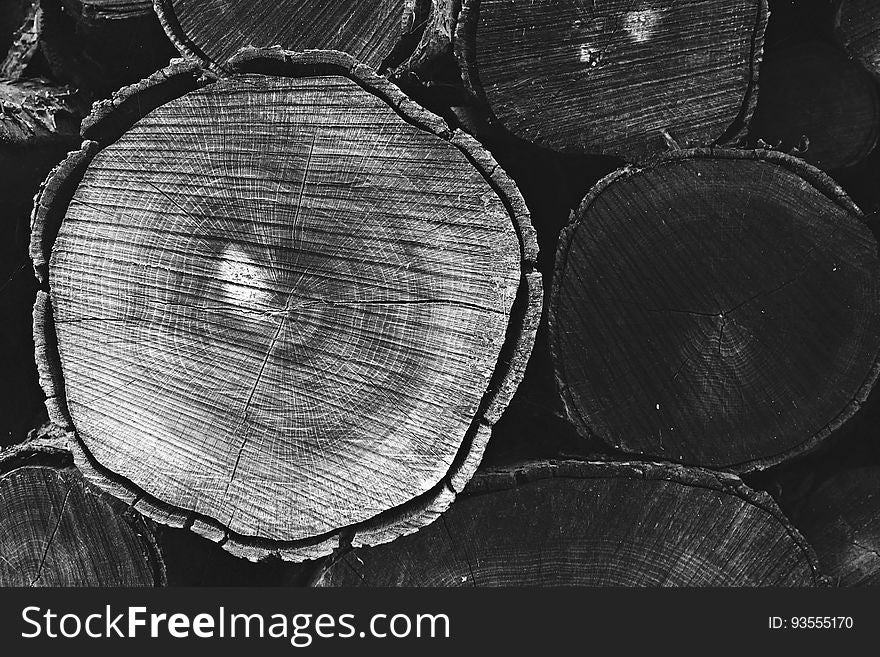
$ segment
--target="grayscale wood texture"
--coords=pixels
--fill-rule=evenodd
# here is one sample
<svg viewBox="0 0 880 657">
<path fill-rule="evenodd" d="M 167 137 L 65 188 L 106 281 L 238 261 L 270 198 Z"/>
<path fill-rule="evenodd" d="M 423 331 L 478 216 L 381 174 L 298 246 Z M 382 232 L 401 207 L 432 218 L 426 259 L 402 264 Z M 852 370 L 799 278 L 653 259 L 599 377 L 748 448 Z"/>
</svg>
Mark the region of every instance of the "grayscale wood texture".
<svg viewBox="0 0 880 657">
<path fill-rule="evenodd" d="M 182 61 L 97 105 L 82 129 L 87 142 L 50 176 L 36 201 L 32 245 L 35 269 L 44 286 L 35 309 L 35 344 L 50 417 L 76 431 L 77 463 L 88 476 L 156 521 L 190 528 L 241 556 L 256 559 L 275 554 L 294 561 L 325 555 L 342 543 L 375 544 L 414 531 L 441 513 L 473 474 L 493 425 L 516 389 L 530 352 L 541 309 L 541 277 L 534 269 L 537 247 L 527 210 L 513 183 L 478 144 L 405 98 L 398 89 L 343 53 L 248 50 L 230 61 L 231 78 L 217 80 L 195 63 Z"/>
<path fill-rule="evenodd" d="M 735 476 L 657 463 L 625 463 L 565 461 L 529 464 L 477 474 L 464 495 L 440 520 L 419 533 L 382 546 L 357 550 L 336 556 L 315 579 L 317 586 L 810 586 L 824 584 L 813 552 L 768 495 L 750 490 Z"/>
<path fill-rule="evenodd" d="M 766 0 L 702 0 L 695 2 L 639 2 L 620 0 L 598 3 L 563 0 L 555 3 L 538 0 L 464 0 L 456 28 L 455 47 L 466 86 L 490 108 L 498 122 L 516 136 L 553 149 L 609 155 L 635 162 L 664 148 L 670 138 L 683 147 L 740 142 L 753 110 L 767 16 Z"/>
<path fill-rule="evenodd" d="M 376 68 L 381 68 L 388 58 L 401 60 L 411 55 L 430 14 L 431 0 L 288 0 L 281 2 L 270 0 L 155 0 L 155 9 L 169 37 L 183 55 L 195 58 L 216 69 L 222 69 L 227 59 L 244 47 L 281 47 L 288 50 L 331 49 L 348 53 L 364 64 Z"/>
<path fill-rule="evenodd" d="M 120 502 L 89 484 L 74 467 L 62 436 L 43 435 L 0 453 L 0 586 L 160 586 L 165 584 L 164 564 L 150 529 L 140 517 Z"/>
<path fill-rule="evenodd" d="M 876 241 L 853 203 L 831 179 L 799 159 L 776 152 L 702 149 L 675 152 L 646 168 L 629 167 L 608 176 L 593 188 L 560 238 L 549 308 L 551 347 L 559 386 L 569 418 L 586 438 L 596 436 L 617 449 L 654 458 L 743 472 L 771 466 L 813 448 L 859 409 L 877 379 L 880 344 L 880 273 Z"/>
</svg>

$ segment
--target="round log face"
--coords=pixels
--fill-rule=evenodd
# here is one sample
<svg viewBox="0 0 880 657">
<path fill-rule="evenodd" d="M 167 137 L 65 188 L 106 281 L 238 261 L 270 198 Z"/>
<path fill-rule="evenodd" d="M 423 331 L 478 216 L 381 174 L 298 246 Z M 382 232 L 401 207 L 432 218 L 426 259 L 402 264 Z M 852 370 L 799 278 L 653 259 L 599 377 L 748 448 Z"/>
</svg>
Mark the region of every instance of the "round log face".
<svg viewBox="0 0 880 657">
<path fill-rule="evenodd" d="M 546 2 L 540 0 L 465 0 L 467 10 L 458 34 L 465 43 L 459 52 L 471 85 L 483 96 L 497 119 L 516 136 L 558 150 L 579 150 L 617 156 L 633 162 L 664 147 L 664 130 L 683 146 L 713 144 L 744 121 L 750 109 L 753 70 L 760 56 L 767 10 L 760 0 L 711 0 L 700 2 L 636 2 L 625 0 L 594 3 L 576 1 Z"/>
<path fill-rule="evenodd" d="M 163 23 L 172 40 L 187 54 L 193 53 L 222 66 L 227 59 L 243 47 L 265 47 L 280 46 L 288 50 L 333 49 L 348 53 L 368 66 L 379 67 L 410 30 L 415 27 L 414 0 L 360 0 L 356 2 L 340 2 L 336 0 L 211 0 L 160 0 L 157 6 Z"/>
<path fill-rule="evenodd" d="M 80 438 L 97 462 L 161 502 L 210 518 L 242 536 L 287 541 L 318 536 L 370 518 L 430 490 L 446 475 L 478 410 L 501 350 L 521 276 L 521 249 L 509 212 L 481 172 L 450 142 L 409 123 L 381 99 L 345 77 L 274 78 L 244 74 L 185 95 L 154 110 L 94 158 L 71 201 L 51 256 L 50 288 L 69 411 Z"/>
<path fill-rule="evenodd" d="M 0 473 L 0 516 L 3 520 L 0 535 L 0 586 L 153 586 L 159 584 L 155 547 L 142 535 L 145 530 L 125 515 L 103 495 L 88 487 L 73 468 L 58 468 L 40 465 L 19 467 Z"/>
<path fill-rule="evenodd" d="M 803 539 L 787 524 L 770 500 L 704 473 L 650 464 L 576 464 L 544 467 L 544 472 L 532 465 L 457 501 L 439 522 L 391 544 L 353 551 L 326 569 L 316 583 L 325 586 L 805 586 L 817 582 L 816 567 Z M 471 484 L 482 484 L 479 476 Z"/>
<path fill-rule="evenodd" d="M 792 158 L 718 151 L 711 158 L 699 153 L 673 158 L 645 170 L 624 170 L 601 183 L 585 201 L 561 241 L 550 313 L 555 366 L 568 413 L 580 430 L 625 451 L 693 464 L 746 470 L 779 461 L 812 445 L 854 412 L 876 379 L 880 331 L 880 293 L 876 242 L 847 199 L 826 178 Z"/>
</svg>

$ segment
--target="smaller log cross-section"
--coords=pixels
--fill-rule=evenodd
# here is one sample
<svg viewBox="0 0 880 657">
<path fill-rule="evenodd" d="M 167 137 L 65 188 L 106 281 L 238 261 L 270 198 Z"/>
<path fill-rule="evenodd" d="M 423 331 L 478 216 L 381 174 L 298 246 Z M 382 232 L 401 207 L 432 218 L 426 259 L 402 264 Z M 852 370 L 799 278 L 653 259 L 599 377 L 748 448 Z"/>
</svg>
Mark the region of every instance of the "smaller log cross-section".
<svg viewBox="0 0 880 657">
<path fill-rule="evenodd" d="M 770 466 L 814 447 L 858 410 L 877 378 L 880 347 L 880 267 L 875 240 L 856 207 L 832 180 L 799 159 L 775 152 L 702 149 L 675 153 L 646 168 L 627 167 L 602 180 L 587 196 L 560 240 L 549 310 L 552 352 L 559 386 L 569 417 L 584 436 L 595 436 L 625 452 L 708 467 L 747 471 Z"/>
<path fill-rule="evenodd" d="M 262 48 L 279 46 L 288 50 L 331 49 L 348 53 L 367 66 L 379 68 L 385 64 L 394 65 L 411 54 L 430 13 L 430 0 L 359 0 L 355 2 L 341 2 L 337 0 L 174 0 L 156 0 L 155 7 L 166 33 L 182 54 L 196 58 L 211 66 L 222 68 L 229 57 L 244 47 Z"/>
<path fill-rule="evenodd" d="M 36 343 L 51 414 L 76 428 L 81 468 L 156 521 L 192 528 L 252 560 L 275 553 L 296 561 L 333 551 L 341 540 L 369 544 L 390 540 L 433 520 L 473 474 L 491 429 L 516 388 L 532 346 L 541 306 L 541 277 L 534 269 L 537 246 L 523 200 L 510 180 L 478 144 L 406 98 L 396 87 L 342 53 L 319 51 L 298 55 L 277 50 L 245 52 L 231 63 L 235 74 L 219 81 L 192 62 L 180 62 L 100 105 L 83 126 L 88 142 L 51 176 L 37 201 L 32 247 L 37 271 L 49 288 L 37 301 Z"/>
<path fill-rule="evenodd" d="M 160 586 L 165 584 L 165 568 L 155 540 L 143 519 L 117 500 L 89 484 L 73 466 L 70 452 L 61 445 L 61 441 L 39 439 L 0 452 L 0 586 Z"/>
<path fill-rule="evenodd" d="M 568 461 L 530 464 L 481 473 L 471 481 L 464 495 L 440 520 L 419 533 L 382 546 L 350 551 L 326 566 L 316 579 L 317 586 L 690 586 L 810 586 L 824 583 L 811 550 L 768 495 L 749 490 L 738 478 L 697 469 L 651 463 L 624 463 Z"/>
<path fill-rule="evenodd" d="M 454 43 L 466 86 L 488 106 L 495 118 L 515 136 L 552 149 L 616 156 L 628 161 L 640 161 L 650 153 L 664 150 L 670 138 L 683 148 L 739 141 L 743 136 L 756 99 L 756 82 L 768 12 L 765 0 L 700 0 L 695 2 L 610 0 L 599 3 L 576 0 L 463 0 Z"/>
</svg>

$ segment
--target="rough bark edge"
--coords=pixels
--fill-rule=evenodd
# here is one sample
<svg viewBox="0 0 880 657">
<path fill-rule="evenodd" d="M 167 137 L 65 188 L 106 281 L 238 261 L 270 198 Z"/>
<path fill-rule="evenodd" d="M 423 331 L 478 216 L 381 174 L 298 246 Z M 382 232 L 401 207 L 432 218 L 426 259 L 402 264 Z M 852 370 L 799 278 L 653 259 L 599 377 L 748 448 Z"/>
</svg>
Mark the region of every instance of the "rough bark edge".
<svg viewBox="0 0 880 657">
<path fill-rule="evenodd" d="M 760 67 L 763 61 L 766 31 L 770 15 L 768 0 L 761 0 L 752 41 L 752 50 L 750 58 L 750 74 L 740 114 L 734 122 L 719 137 L 714 144 L 719 146 L 734 147 L 741 146 L 746 143 L 750 127 L 758 102 L 760 86 Z"/>
<path fill-rule="evenodd" d="M 171 42 L 180 54 L 184 57 L 199 63 L 205 69 L 216 75 L 227 75 L 231 73 L 224 63 L 215 61 L 203 52 L 199 46 L 187 36 L 181 26 L 174 10 L 172 0 L 153 0 L 155 13 L 163 29 Z M 408 25 L 413 27 L 417 26 L 428 2 L 435 2 L 439 0 L 404 0 L 404 11 L 401 17 L 401 23 L 404 27 Z M 401 46 L 401 42 L 406 38 L 405 34 L 386 56 L 383 65 Z M 415 52 L 409 56 L 414 58 L 422 46 L 420 41 Z M 246 47 L 241 50 L 261 50 L 265 48 Z M 407 59 L 405 52 L 401 58 Z"/>
<path fill-rule="evenodd" d="M 45 288 L 48 281 L 48 265 L 50 252 L 63 219 L 63 213 L 57 212 L 55 208 L 66 209 L 91 160 L 98 149 L 97 144 L 92 141 L 84 141 L 80 150 L 70 152 L 66 158 L 52 169 L 46 179 L 40 186 L 34 198 L 34 205 L 31 217 L 31 229 L 29 251 L 35 275 L 40 286 Z"/>
<path fill-rule="evenodd" d="M 83 3 L 83 0 L 78 0 L 79 12 L 83 19 L 94 22 L 112 21 L 146 17 L 153 14 L 153 5 L 152 0 L 139 0 L 136 6 L 132 8 L 116 10 L 110 9 L 101 9 L 93 5 Z"/>
<path fill-rule="evenodd" d="M 690 159 L 718 159 L 759 161 L 783 167 L 799 177 L 865 225 L 863 213 L 835 181 L 819 169 L 798 158 L 781 152 L 769 150 L 744 150 L 709 147 L 673 151 L 644 166 L 629 165 L 608 175 L 595 185 L 572 214 L 569 223 L 560 234 L 548 304 L 548 322 L 551 356 L 556 384 L 567 419 L 584 439 L 595 438 L 607 443 L 592 431 L 572 399 L 566 382 L 564 360 L 558 350 L 558 332 L 557 305 L 567 264 L 568 251 L 583 217 L 590 207 L 605 190 L 619 180 L 643 173 L 671 162 Z M 873 363 L 867 377 L 852 400 L 830 423 L 796 446 L 773 455 L 732 464 L 707 466 L 700 464 L 688 464 L 696 467 L 706 467 L 738 474 L 745 474 L 766 469 L 814 450 L 821 442 L 853 416 L 867 399 L 880 374 L 880 352 L 874 354 Z M 634 452 L 626 452 L 634 457 L 661 458 L 657 455 Z"/>
<path fill-rule="evenodd" d="M 48 424 L 33 431 L 25 441 L 19 444 L 0 450 L 0 477 L 22 467 L 36 466 L 49 467 L 59 470 L 74 469 L 75 459 L 70 446 L 76 441 L 72 433 L 54 424 Z M 84 492 L 97 497 L 109 505 L 124 521 L 141 540 L 145 560 L 149 563 L 153 574 L 153 587 L 167 587 L 166 566 L 154 534 L 147 521 L 137 516 L 130 506 L 104 491 L 96 487 L 85 477 L 81 476 Z"/>
<path fill-rule="evenodd" d="M 758 85 L 760 65 L 763 59 L 766 30 L 770 14 L 768 0 L 757 0 L 757 12 L 756 21 L 751 40 L 751 53 L 749 65 L 750 74 L 739 113 L 710 145 L 740 146 L 747 137 L 750 123 L 757 105 L 759 85 Z M 461 0 L 461 8 L 454 31 L 453 50 L 461 71 L 464 87 L 478 102 L 486 108 L 491 124 L 503 127 L 503 123 L 495 116 L 483 89 L 476 60 L 476 37 L 479 18 L 480 0 Z M 602 149 L 590 150 L 572 146 L 551 149 L 557 151 L 583 152 L 588 154 L 610 156 L 626 159 L 621 153 L 607 152 Z M 547 144 L 534 142 L 538 145 L 550 148 Z M 504 130 L 509 133 L 505 126 Z"/>
<path fill-rule="evenodd" d="M 71 430 L 71 447 L 76 465 L 90 480 L 157 522 L 190 530 L 221 545 L 234 555 L 256 561 L 276 556 L 292 562 L 320 558 L 349 545 L 375 545 L 411 533 L 435 520 L 451 503 L 478 467 L 494 422 L 500 417 L 521 381 L 532 348 L 543 305 L 542 278 L 536 267 L 538 247 L 529 212 L 515 184 L 474 138 L 450 127 L 439 117 L 420 107 L 389 81 L 346 54 L 336 51 L 309 51 L 294 53 L 277 48 L 265 49 L 246 48 L 231 58 L 225 66 L 229 74 L 255 73 L 289 77 L 336 75 L 346 77 L 387 103 L 403 120 L 452 144 L 468 159 L 500 198 L 511 219 L 519 243 L 522 275 L 516 296 L 512 303 L 508 326 L 496 366 L 476 414 L 446 475 L 427 492 L 362 522 L 305 539 L 283 541 L 238 535 L 209 517 L 162 502 L 98 463 L 75 432 L 65 401 L 60 357 L 51 317 L 52 309 L 49 292 L 39 291 L 35 312 L 34 336 L 41 383 L 47 395 L 47 407 L 54 422 Z M 50 224 L 55 217 L 62 218 L 91 157 L 101 148 L 110 145 L 149 111 L 192 90 L 209 85 L 219 78 L 195 63 L 179 60 L 143 81 L 120 90 L 110 100 L 98 102 L 83 125 L 83 136 L 90 140 L 52 173 L 37 198 L 40 207 L 34 214 L 35 268 L 46 273 L 53 236 Z M 69 188 L 69 196 L 56 191 Z M 51 289 L 45 276 L 44 287 Z"/>
<path fill-rule="evenodd" d="M 822 573 L 815 551 L 783 513 L 769 494 L 749 488 L 737 475 L 695 467 L 646 461 L 547 460 L 543 461 L 531 461 L 504 467 L 491 468 L 478 473 L 469 481 L 462 494 L 463 499 L 472 498 L 548 479 L 633 479 L 651 481 L 665 481 L 687 487 L 703 488 L 738 498 L 747 504 L 770 516 L 781 525 L 794 544 L 804 555 L 811 571 L 813 586 L 828 587 L 831 581 Z M 324 578 L 339 560 L 347 556 L 351 549 L 340 551 L 321 565 L 309 582 L 309 586 L 322 586 Z"/>
<path fill-rule="evenodd" d="M 453 40 L 462 0 L 430 0 L 430 9 L 421 38 L 414 51 L 406 60 L 394 69 L 393 76 L 420 79 L 422 73 L 433 63 L 440 58 L 453 53 Z"/>
<path fill-rule="evenodd" d="M 31 0 L 31 4 L 28 8 L 22 23 L 12 35 L 12 42 L 0 66 L 0 78 L 5 78 L 11 80 L 16 80 L 26 77 L 26 72 L 39 49 L 39 26 L 42 10 L 39 0 Z"/>
</svg>

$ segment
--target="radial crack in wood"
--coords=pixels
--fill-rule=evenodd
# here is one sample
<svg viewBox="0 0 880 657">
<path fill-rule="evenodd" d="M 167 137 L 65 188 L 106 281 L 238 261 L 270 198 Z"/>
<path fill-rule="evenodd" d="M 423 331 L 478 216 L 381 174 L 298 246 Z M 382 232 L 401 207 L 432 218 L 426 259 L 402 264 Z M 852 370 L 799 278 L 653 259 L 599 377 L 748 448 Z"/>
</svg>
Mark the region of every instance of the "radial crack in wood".
<svg viewBox="0 0 880 657">
<path fill-rule="evenodd" d="M 735 142 L 741 139 L 753 110 L 767 14 L 766 0 L 706 0 L 691 2 L 614 0 L 600 3 L 571 0 L 464 0 L 456 29 L 454 44 L 466 85 L 487 104 L 498 121 L 516 136 L 553 149 L 582 151 L 638 161 L 653 152 L 666 150 L 665 134 L 683 147 Z"/>
<path fill-rule="evenodd" d="M 812 551 L 767 495 L 749 490 L 738 478 L 695 469 L 648 463 L 602 463 L 575 461 L 531 464 L 478 474 L 455 505 L 435 524 L 416 534 L 382 546 L 349 551 L 331 562 L 316 579 L 318 586 L 809 586 L 823 583 Z"/>
<path fill-rule="evenodd" d="M 149 111 L 114 141 L 73 154 L 46 190 L 76 189 L 38 202 L 37 222 L 63 219 L 48 262 L 50 300 L 34 330 L 44 352 L 47 392 L 78 431 L 81 467 L 158 522 L 192 527 L 241 555 L 256 559 L 276 552 L 295 561 L 327 553 L 338 544 L 340 531 L 367 543 L 386 541 L 429 522 L 445 507 L 479 462 L 489 429 L 512 396 L 530 352 L 541 307 L 541 277 L 533 271 L 536 245 L 524 203 L 512 183 L 479 145 L 406 99 L 394 86 L 340 53 L 289 54 L 276 50 L 250 52 L 236 60 L 242 71 L 227 79 L 201 78 L 200 87 L 161 103 L 151 93 L 176 89 L 175 76 L 194 79 L 188 67 L 167 70 L 98 106 L 86 132 L 101 134 L 104 122 L 118 129 L 114 114 L 142 96 Z M 38 271 L 53 229 L 35 226 L 33 250 Z M 278 76 L 253 73 L 270 67 Z"/>
<path fill-rule="evenodd" d="M 145 522 L 130 509 L 88 483 L 72 465 L 71 454 L 58 442 L 36 440 L 0 452 L 0 586 L 159 586 L 165 583 L 164 565 L 153 536 Z"/>
<path fill-rule="evenodd" d="M 855 206 L 829 178 L 796 158 L 772 152 L 709 150 L 683 151 L 645 169 L 627 168 L 601 181 L 584 201 L 560 241 L 549 311 L 553 358 L 567 413 L 583 436 L 597 436 L 618 450 L 691 464 L 746 471 L 775 464 L 815 446 L 858 410 L 877 378 L 880 347 L 880 273 L 876 242 Z"/>
</svg>

